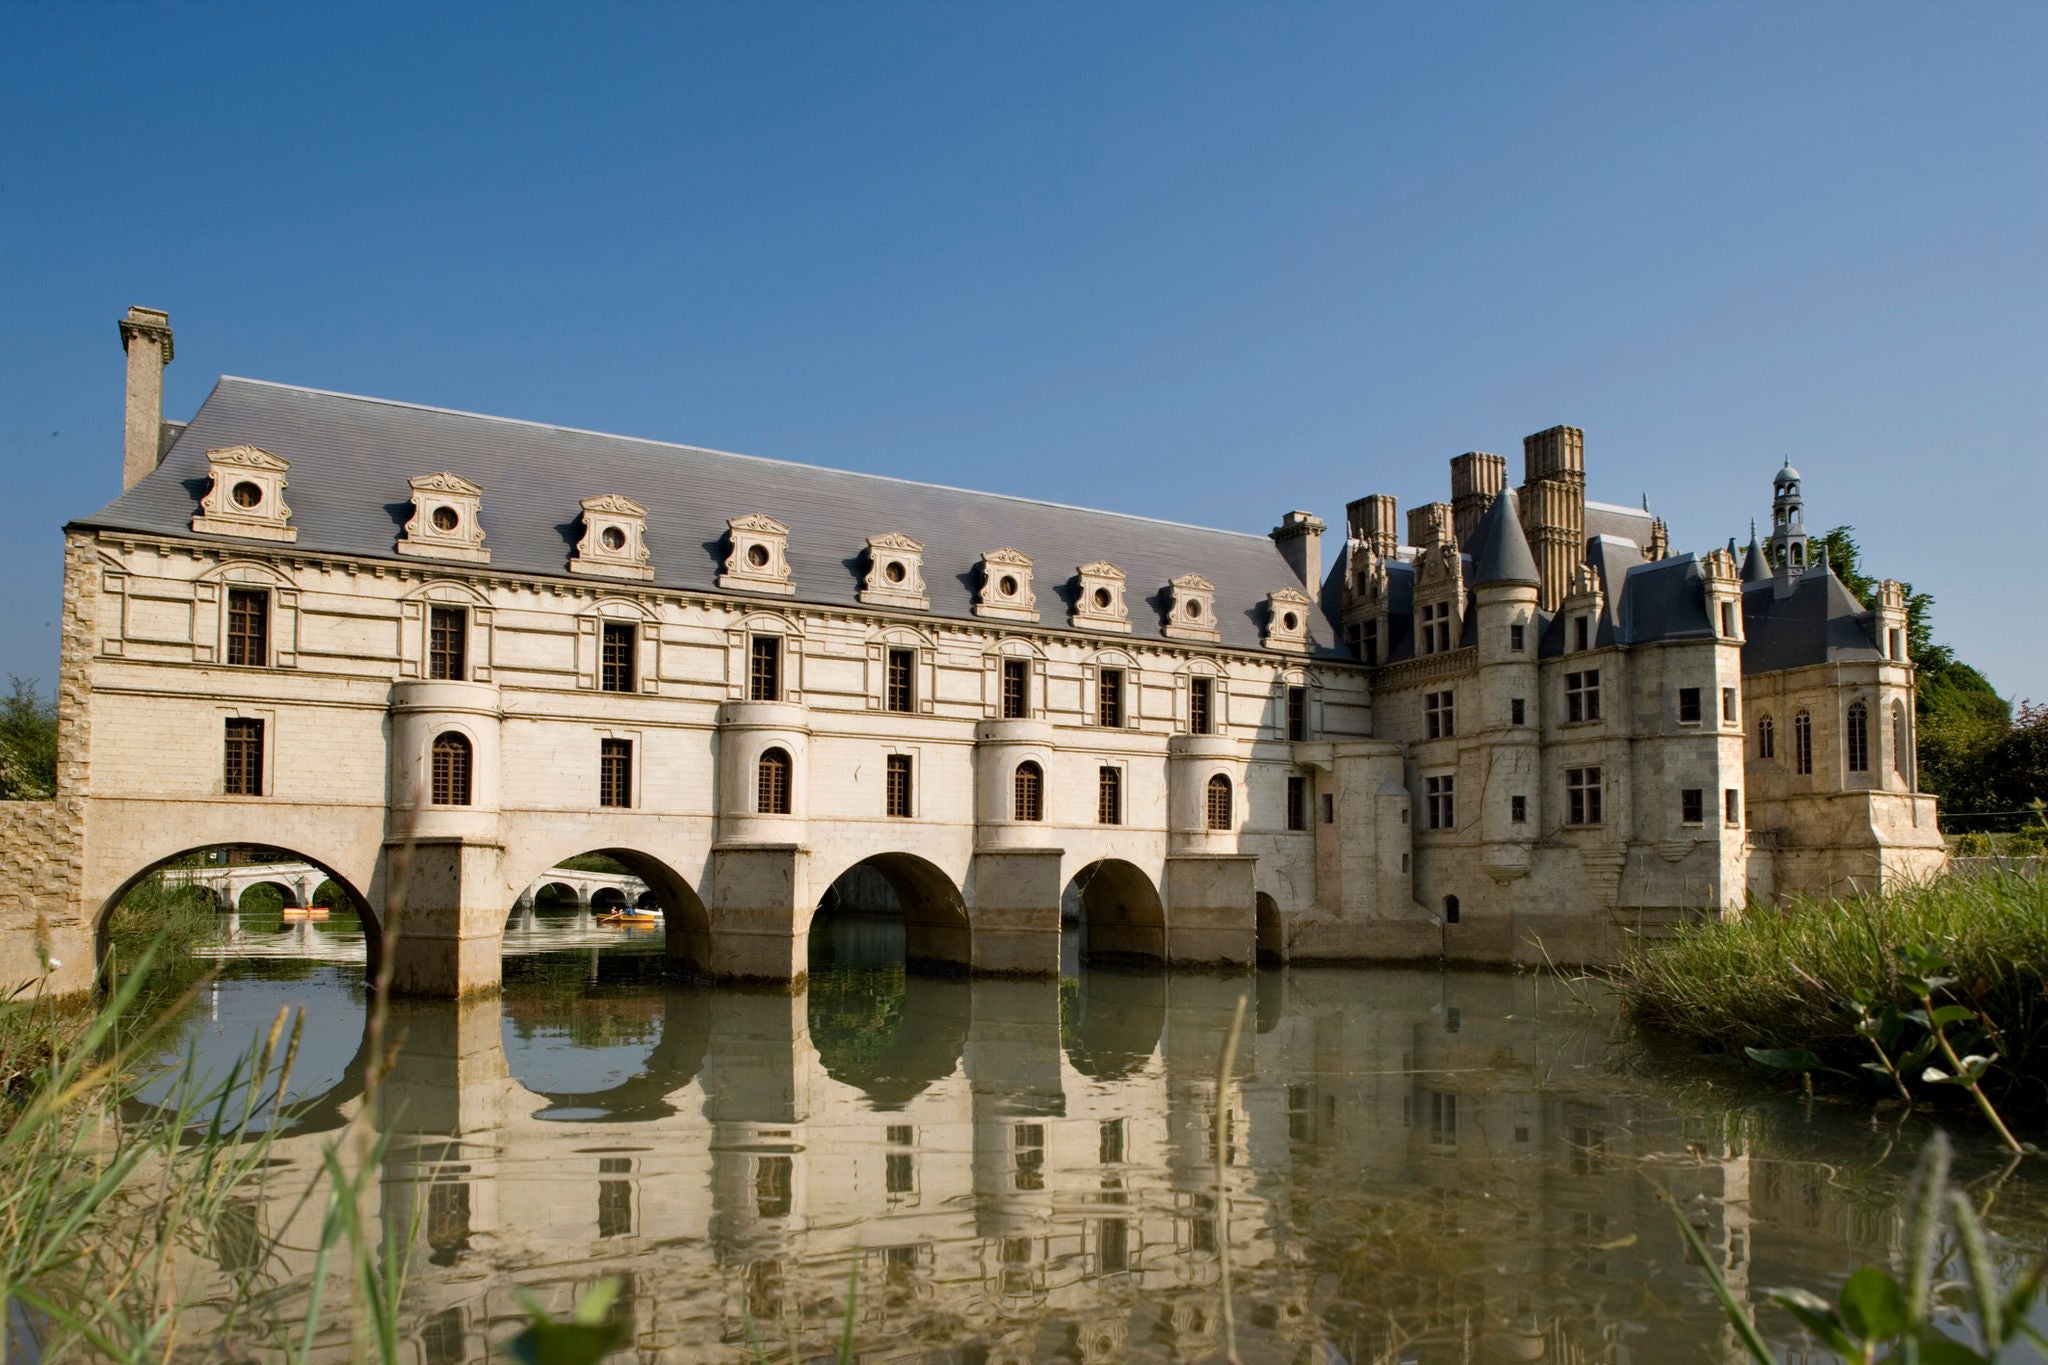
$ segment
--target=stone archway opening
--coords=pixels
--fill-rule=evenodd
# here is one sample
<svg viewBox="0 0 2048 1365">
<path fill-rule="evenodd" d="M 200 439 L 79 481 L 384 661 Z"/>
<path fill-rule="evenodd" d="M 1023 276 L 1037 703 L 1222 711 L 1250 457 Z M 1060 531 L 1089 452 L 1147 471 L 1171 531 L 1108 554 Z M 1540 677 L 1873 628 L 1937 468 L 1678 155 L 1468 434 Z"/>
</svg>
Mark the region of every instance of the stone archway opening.
<svg viewBox="0 0 2048 1365">
<path fill-rule="evenodd" d="M 168 969 L 172 954 L 181 959 L 231 960 L 242 957 L 302 957 L 363 964 L 373 977 L 379 956 L 380 929 L 364 894 L 331 867 L 292 848 L 247 842 L 199 846 L 157 860 L 129 877 L 101 904 L 95 917 L 95 951 L 100 970 L 120 970 L 153 944 L 159 944 L 153 969 Z M 309 938 L 305 931 L 317 918 L 321 933 Z"/>
<path fill-rule="evenodd" d="M 904 852 L 874 855 L 845 870 L 828 886 L 812 916 L 809 935 L 810 967 L 813 973 L 846 967 L 899 966 L 923 970 L 960 971 L 971 964 L 971 931 L 962 893 L 945 871 L 922 858 Z"/>
<path fill-rule="evenodd" d="M 1102 859 L 1084 866 L 1070 881 L 1062 896 L 1062 927 L 1071 936 L 1079 960 L 1084 963 L 1163 963 L 1166 959 L 1165 918 L 1161 896 L 1149 877 L 1133 864 L 1117 859 Z"/>
<path fill-rule="evenodd" d="M 650 970 L 677 970 L 692 974 L 702 971 L 708 956 L 709 918 L 705 905 L 688 881 L 659 857 L 629 848 L 605 847 L 559 859 L 519 893 L 507 919 L 505 949 L 507 957 L 526 958 L 573 952 L 585 959 L 593 975 L 600 954 L 651 958 Z"/>
<path fill-rule="evenodd" d="M 1277 967 L 1284 963 L 1284 937 L 1279 908 L 1274 897 L 1264 892 L 1257 892 L 1256 897 L 1256 953 L 1258 964 L 1263 967 Z"/>
</svg>

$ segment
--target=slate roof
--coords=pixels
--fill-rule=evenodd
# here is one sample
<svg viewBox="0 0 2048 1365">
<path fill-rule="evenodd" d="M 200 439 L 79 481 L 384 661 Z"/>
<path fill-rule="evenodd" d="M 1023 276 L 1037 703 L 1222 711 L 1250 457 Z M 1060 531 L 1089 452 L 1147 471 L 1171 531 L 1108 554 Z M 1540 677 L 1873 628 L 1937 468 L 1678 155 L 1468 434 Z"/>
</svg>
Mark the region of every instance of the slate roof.
<svg viewBox="0 0 2048 1365">
<path fill-rule="evenodd" d="M 1809 569 L 1793 582 L 1791 592 L 1783 598 L 1777 597 L 1775 578 L 1743 585 L 1744 644 L 1742 666 L 1744 676 L 1831 662 L 1877 662 L 1884 658 L 1862 620 L 1866 609 L 1824 563 Z"/>
<path fill-rule="evenodd" d="M 398 560 L 394 545 L 411 510 L 409 478 L 448 470 L 483 487 L 482 520 L 492 571 L 562 577 L 579 534 L 580 500 L 619 493 L 646 506 L 653 588 L 747 596 L 715 587 L 726 556 L 727 519 L 761 512 L 787 525 L 795 596 L 762 595 L 761 600 L 858 608 L 867 537 L 899 531 L 921 541 L 931 616 L 970 620 L 982 553 L 1009 546 L 1032 557 L 1041 628 L 1068 629 L 1079 564 L 1108 559 L 1127 574 L 1132 634 L 1102 639 L 1162 640 L 1168 580 L 1196 572 L 1213 583 L 1222 646 L 1259 650 L 1268 592 L 1302 585 L 1268 537 L 697 448 L 224 376 L 185 428 L 160 467 L 78 526 L 236 543 L 233 537 L 198 536 L 189 526 L 208 484 L 206 450 L 249 443 L 290 461 L 286 499 L 299 535 L 290 552 Z M 1309 629 L 1317 656 L 1344 658 L 1335 628 L 1318 607 Z"/>
<path fill-rule="evenodd" d="M 1540 584 L 1540 573 L 1523 533 L 1513 493 L 1504 489 L 1495 498 L 1474 534 L 1473 567 L 1470 581 L 1475 587 L 1496 583 Z"/>
<path fill-rule="evenodd" d="M 1647 510 L 1600 502 L 1589 499 L 1584 504 L 1583 532 L 1587 537 L 1608 536 L 1628 540 L 1640 546 L 1650 544 L 1655 517 Z"/>
</svg>

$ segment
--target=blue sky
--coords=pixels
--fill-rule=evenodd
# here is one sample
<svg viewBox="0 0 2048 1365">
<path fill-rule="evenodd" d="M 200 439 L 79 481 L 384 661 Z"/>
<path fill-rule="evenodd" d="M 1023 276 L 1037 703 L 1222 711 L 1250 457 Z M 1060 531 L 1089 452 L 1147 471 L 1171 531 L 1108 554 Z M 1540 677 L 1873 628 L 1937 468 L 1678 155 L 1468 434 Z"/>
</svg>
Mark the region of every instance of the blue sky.
<svg viewBox="0 0 2048 1365">
<path fill-rule="evenodd" d="M 1407 506 L 1445 496 L 1448 458 L 1471 448 L 1506 454 L 1518 479 L 1521 436 L 1563 421 L 1586 428 L 1591 496 L 1657 507 L 1681 549 L 1710 549 L 1764 514 L 1779 459 L 1800 465 L 1814 525 L 1854 524 L 1870 565 L 1937 595 L 1936 630 L 2008 694 L 2048 697 L 2042 544 L 2048 512 L 2048 197 L 2043 162 L 2048 7 L 2029 5 L 828 5 L 561 7 L 0 7 L 0 461 L 1 672 L 54 678 L 62 524 L 119 492 L 122 363 L 114 320 L 131 302 L 169 309 L 178 336 L 166 410 L 187 417 L 224 372 L 1262 531 L 1299 505 L 1340 526 L 1344 501 L 1384 490 Z"/>
</svg>

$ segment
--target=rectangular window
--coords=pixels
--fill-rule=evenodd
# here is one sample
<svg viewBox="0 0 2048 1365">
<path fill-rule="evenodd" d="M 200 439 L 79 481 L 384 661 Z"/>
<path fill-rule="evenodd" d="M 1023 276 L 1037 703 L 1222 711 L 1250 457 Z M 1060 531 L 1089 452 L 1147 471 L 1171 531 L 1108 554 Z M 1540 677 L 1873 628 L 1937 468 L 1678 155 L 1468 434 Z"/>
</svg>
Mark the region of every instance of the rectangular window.
<svg viewBox="0 0 2048 1365">
<path fill-rule="evenodd" d="M 1521 795 L 1511 796 L 1511 821 L 1518 824 L 1527 822 L 1527 806 L 1526 797 Z"/>
<path fill-rule="evenodd" d="M 1510 650 L 1514 652 L 1521 652 L 1525 651 L 1526 628 L 1523 623 L 1517 622 L 1510 625 Z"/>
<path fill-rule="evenodd" d="M 1363 623 L 1361 660 L 1368 665 L 1377 665 L 1379 661 L 1379 624 L 1377 619 Z"/>
<path fill-rule="evenodd" d="M 1740 794 L 1738 789 L 1726 789 L 1724 793 L 1724 818 L 1727 825 L 1732 827 L 1739 826 L 1742 820 Z"/>
<path fill-rule="evenodd" d="M 885 1157 L 885 1193 L 890 1196 L 907 1196 L 916 1192 L 915 1155 L 909 1152 L 890 1152 Z"/>
<path fill-rule="evenodd" d="M 1112 766 L 1102 766 L 1098 773 L 1098 823 L 1104 825 L 1120 825 L 1122 808 L 1121 793 L 1121 770 Z"/>
<path fill-rule="evenodd" d="M 885 773 L 886 793 L 886 815 L 893 818 L 911 818 L 913 814 L 912 787 L 912 758 L 908 755 L 892 754 L 887 756 Z"/>
<path fill-rule="evenodd" d="M 1104 666 L 1098 673 L 1098 724 L 1106 728 L 1122 728 L 1124 723 L 1123 695 L 1124 685 L 1124 669 Z"/>
<path fill-rule="evenodd" d="M 1597 767 L 1567 769 L 1566 774 L 1566 824 L 1580 826 L 1599 825 L 1602 821 L 1601 769 Z"/>
<path fill-rule="evenodd" d="M 1736 634 L 1734 604 L 1730 602 L 1722 602 L 1720 606 L 1721 634 L 1725 637 L 1732 637 Z"/>
<path fill-rule="evenodd" d="M 600 753 L 600 781 L 599 802 L 601 806 L 623 808 L 631 806 L 632 776 L 632 741 L 623 739 L 607 738 L 601 740 Z"/>
<path fill-rule="evenodd" d="M 1044 1189 L 1045 1154 L 1045 1133 L 1044 1124 L 1018 1124 L 1012 1129 L 1013 1145 L 1014 1188 L 1025 1192 Z"/>
<path fill-rule="evenodd" d="M 1699 724 L 1702 718 L 1701 699 L 1701 689 L 1695 687 L 1678 689 L 1678 720 L 1680 724 Z"/>
<path fill-rule="evenodd" d="M 1524 698 L 1511 698 L 1510 711 L 1510 724 L 1517 726 L 1526 724 L 1526 707 Z"/>
<path fill-rule="evenodd" d="M 223 790 L 226 795 L 259 796 L 263 794 L 264 720 L 251 718 L 231 718 L 226 721 Z"/>
<path fill-rule="evenodd" d="M 1895 628 L 1888 631 L 1888 657 L 1893 661 L 1903 661 L 1904 656 L 1903 641 L 1903 632 Z"/>
<path fill-rule="evenodd" d="M 1699 789 L 1681 789 L 1681 823 L 1688 825 L 1698 825 L 1704 822 L 1704 812 L 1703 791 Z"/>
<path fill-rule="evenodd" d="M 915 679 L 916 652 L 911 649 L 892 648 L 887 651 L 885 671 L 885 708 L 890 712 L 909 713 L 915 709 Z"/>
<path fill-rule="evenodd" d="M 1286 801 L 1286 828 L 1291 831 L 1300 831 L 1307 828 L 1307 812 L 1308 784 L 1305 776 L 1291 775 L 1287 778 Z"/>
<path fill-rule="evenodd" d="M 1722 688 L 1722 719 L 1732 724 L 1738 720 L 1737 707 L 1737 693 L 1735 688 Z"/>
<path fill-rule="evenodd" d="M 1566 718 L 1568 722 L 1594 721 L 1600 718 L 1600 670 L 1579 671 L 1565 674 Z"/>
<path fill-rule="evenodd" d="M 633 1232 L 632 1184 L 629 1180 L 603 1179 L 598 1182 L 598 1235 L 601 1239 L 629 1235 Z M 602 1176 L 631 1173 L 631 1160 L 621 1158 L 599 1158 L 599 1172 Z"/>
<path fill-rule="evenodd" d="M 268 665 L 268 622 L 270 594 L 266 589 L 231 588 L 228 594 L 228 621 L 226 645 L 226 661 L 229 666 L 263 667 Z"/>
<path fill-rule="evenodd" d="M 774 635 L 755 635 L 750 638 L 749 653 L 749 699 L 758 702 L 774 702 L 782 699 L 782 639 Z"/>
<path fill-rule="evenodd" d="M 636 692 L 636 629 L 632 623 L 608 622 L 602 624 L 600 689 L 611 692 Z"/>
<path fill-rule="evenodd" d="M 468 628 L 468 611 L 461 606 L 436 606 L 429 608 L 428 677 L 433 680 L 466 680 L 466 648 Z"/>
<path fill-rule="evenodd" d="M 1454 828 L 1455 819 L 1454 798 L 1454 775 L 1444 775 L 1425 778 L 1425 790 L 1428 828 L 1434 830 Z"/>
<path fill-rule="evenodd" d="M 1125 1121 L 1119 1118 L 1099 1121 L 1098 1136 L 1098 1163 L 1105 1165 L 1122 1164 L 1126 1159 Z"/>
<path fill-rule="evenodd" d="M 1191 734 L 1206 735 L 1212 733 L 1213 725 L 1212 715 L 1214 688 L 1213 679 L 1206 677 L 1195 677 L 1190 679 L 1189 707 L 1189 727 Z"/>
<path fill-rule="evenodd" d="M 1287 731 L 1288 738 L 1293 741 L 1304 741 L 1308 739 L 1308 688 L 1300 686 L 1290 686 L 1287 691 L 1286 705 Z"/>
<path fill-rule="evenodd" d="M 1451 647 L 1451 603 L 1438 603 L 1422 607 L 1420 614 L 1421 628 L 1420 637 L 1421 653 L 1428 654 L 1447 652 Z"/>
<path fill-rule="evenodd" d="M 1449 691 L 1425 693 L 1424 706 L 1426 736 L 1431 739 L 1452 737 L 1455 733 L 1454 714 L 1454 694 Z"/>
<path fill-rule="evenodd" d="M 1028 705 L 1029 679 L 1028 675 L 1029 661 L 1025 659 L 1009 658 L 1002 661 L 1001 678 L 1000 710 L 1002 719 L 1026 719 Z"/>
<path fill-rule="evenodd" d="M 1334 795 L 1330 793 L 1324 793 L 1321 798 L 1322 824 L 1334 824 Z"/>
</svg>

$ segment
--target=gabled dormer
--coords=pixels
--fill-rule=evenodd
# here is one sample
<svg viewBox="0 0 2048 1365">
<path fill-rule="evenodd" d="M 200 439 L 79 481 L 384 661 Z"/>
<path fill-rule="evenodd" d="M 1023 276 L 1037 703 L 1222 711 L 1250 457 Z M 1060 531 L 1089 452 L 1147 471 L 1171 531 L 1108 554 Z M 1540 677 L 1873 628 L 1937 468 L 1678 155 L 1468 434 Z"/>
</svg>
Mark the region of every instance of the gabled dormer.
<svg viewBox="0 0 2048 1365">
<path fill-rule="evenodd" d="M 1167 592 L 1167 613 L 1162 632 L 1170 638 L 1214 642 L 1221 638 L 1216 619 L 1213 583 L 1198 574 L 1190 573 L 1171 579 Z"/>
<path fill-rule="evenodd" d="M 649 552 L 645 545 L 646 507 L 620 495 L 605 495 L 581 500 L 583 534 L 567 567 L 574 573 L 624 580 L 647 580 L 653 578 Z"/>
<path fill-rule="evenodd" d="M 905 534 L 894 532 L 868 538 L 866 574 L 859 595 L 861 602 L 910 610 L 929 610 L 929 600 L 921 572 L 922 544 Z"/>
<path fill-rule="evenodd" d="M 728 520 L 729 554 L 716 585 L 720 588 L 789 595 L 796 591 L 787 557 L 789 529 L 773 518 L 758 513 Z"/>
<path fill-rule="evenodd" d="M 1077 570 L 1078 589 L 1072 614 L 1072 624 L 1082 628 L 1130 634 L 1131 628 L 1125 597 L 1126 576 L 1120 569 L 1104 560 L 1081 565 Z"/>
<path fill-rule="evenodd" d="M 296 542 L 297 530 L 287 524 L 292 512 L 283 499 L 289 462 L 254 446 L 241 445 L 206 451 L 211 484 L 191 525 L 194 532 L 280 542 Z"/>
<path fill-rule="evenodd" d="M 1032 584 L 1033 560 L 1012 547 L 988 551 L 982 556 L 980 589 L 972 610 L 978 616 L 1017 621 L 1034 622 L 1039 620 Z"/>
<path fill-rule="evenodd" d="M 409 479 L 414 509 L 395 548 L 400 555 L 477 563 L 489 563 L 490 552 L 484 545 L 485 534 L 480 519 L 482 488 L 448 471 Z"/>
</svg>

